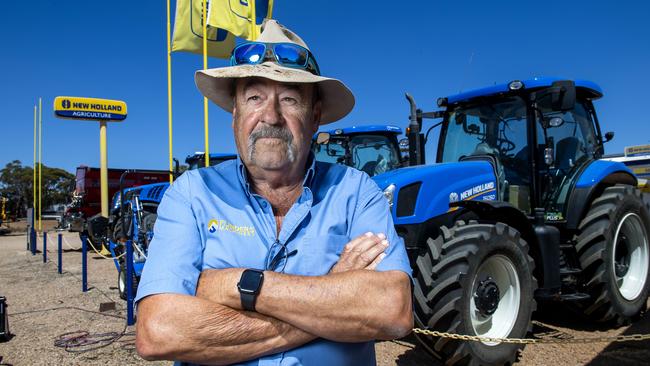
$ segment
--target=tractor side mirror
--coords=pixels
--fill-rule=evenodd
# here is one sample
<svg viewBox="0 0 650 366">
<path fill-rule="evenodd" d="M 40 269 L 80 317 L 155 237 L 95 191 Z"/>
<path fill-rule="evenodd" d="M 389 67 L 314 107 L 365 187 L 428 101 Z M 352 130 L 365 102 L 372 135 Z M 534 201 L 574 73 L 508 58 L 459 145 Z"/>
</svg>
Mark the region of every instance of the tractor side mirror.
<svg viewBox="0 0 650 366">
<path fill-rule="evenodd" d="M 316 143 L 320 145 L 329 143 L 330 138 L 330 134 L 327 132 L 319 132 L 316 139 Z"/>
<path fill-rule="evenodd" d="M 611 131 L 605 133 L 605 143 L 611 141 L 614 137 L 615 133 Z"/>
</svg>

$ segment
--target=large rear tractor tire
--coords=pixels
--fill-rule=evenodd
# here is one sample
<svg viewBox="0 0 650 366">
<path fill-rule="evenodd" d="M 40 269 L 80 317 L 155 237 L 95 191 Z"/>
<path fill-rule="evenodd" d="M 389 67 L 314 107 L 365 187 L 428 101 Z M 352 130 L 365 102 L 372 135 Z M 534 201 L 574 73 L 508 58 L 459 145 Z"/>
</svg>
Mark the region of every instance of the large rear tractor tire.
<svg viewBox="0 0 650 366">
<path fill-rule="evenodd" d="M 601 196 L 593 201 L 589 210 L 579 227 L 580 232 L 577 238 L 576 248 L 583 271 L 584 291 L 591 296 L 591 301 L 576 305 L 586 316 L 594 320 L 602 322 L 610 321 L 621 324 L 645 310 L 650 287 L 650 252 L 649 248 L 650 218 L 650 209 L 638 189 L 627 185 L 617 185 L 605 189 Z"/>
<path fill-rule="evenodd" d="M 494 225 L 459 221 L 451 228 L 441 227 L 441 234 L 435 239 L 428 238 L 426 250 L 416 261 L 414 296 L 416 325 L 427 329 L 458 334 L 496 338 L 524 338 L 532 326 L 531 317 L 536 305 L 533 295 L 538 283 L 533 276 L 534 262 L 528 254 L 528 246 L 516 230 L 502 223 Z M 435 357 L 449 365 L 502 365 L 514 363 L 522 345 L 493 342 L 460 341 L 449 338 L 416 335 L 424 347 Z"/>
</svg>

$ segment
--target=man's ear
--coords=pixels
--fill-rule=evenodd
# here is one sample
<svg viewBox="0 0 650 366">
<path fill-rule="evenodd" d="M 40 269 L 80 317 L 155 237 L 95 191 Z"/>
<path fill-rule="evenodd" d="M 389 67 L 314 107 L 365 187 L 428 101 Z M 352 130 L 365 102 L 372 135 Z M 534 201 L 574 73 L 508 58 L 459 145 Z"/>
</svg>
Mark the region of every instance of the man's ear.
<svg viewBox="0 0 650 366">
<path fill-rule="evenodd" d="M 236 105 L 233 106 L 232 117 L 232 121 L 231 126 L 234 131 L 235 125 L 236 116 L 237 110 Z"/>
<path fill-rule="evenodd" d="M 320 125 L 322 113 L 322 103 L 319 99 L 313 106 L 312 110 L 313 122 L 314 120 L 313 132 L 315 133 L 317 132 Z"/>
</svg>

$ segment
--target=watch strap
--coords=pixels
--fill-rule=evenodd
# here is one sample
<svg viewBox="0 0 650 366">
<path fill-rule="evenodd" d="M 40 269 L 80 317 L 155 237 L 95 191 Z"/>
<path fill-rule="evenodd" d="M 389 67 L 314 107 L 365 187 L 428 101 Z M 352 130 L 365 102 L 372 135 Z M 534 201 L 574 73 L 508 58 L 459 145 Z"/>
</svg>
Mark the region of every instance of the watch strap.
<svg viewBox="0 0 650 366">
<path fill-rule="evenodd" d="M 247 311 L 255 311 L 255 306 L 257 295 L 252 293 L 250 293 L 240 292 L 240 296 L 242 308 Z"/>
</svg>

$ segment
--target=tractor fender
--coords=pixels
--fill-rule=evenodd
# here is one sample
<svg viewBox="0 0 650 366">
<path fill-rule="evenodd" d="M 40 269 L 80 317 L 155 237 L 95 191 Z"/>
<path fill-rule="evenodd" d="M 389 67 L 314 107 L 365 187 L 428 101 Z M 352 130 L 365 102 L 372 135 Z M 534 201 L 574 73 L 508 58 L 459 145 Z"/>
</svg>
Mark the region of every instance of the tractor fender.
<svg viewBox="0 0 650 366">
<path fill-rule="evenodd" d="M 497 183 L 492 165 L 485 161 L 469 161 L 456 163 L 444 163 L 429 165 L 409 167 L 395 170 L 372 177 L 372 178 L 384 192 L 388 187 L 393 186 L 393 203 L 391 210 L 395 225 L 406 225 L 423 224 L 433 218 L 439 217 L 456 209 L 450 207 L 450 203 L 469 200 L 494 200 L 497 196 Z"/>
<path fill-rule="evenodd" d="M 626 184 L 636 187 L 638 182 L 637 178 L 629 168 L 620 162 L 601 160 L 594 160 L 586 167 L 580 175 L 567 201 L 566 217 L 567 221 L 566 226 L 567 229 L 576 229 L 590 206 L 592 201 L 602 193 L 605 188 L 617 184 Z"/>
<path fill-rule="evenodd" d="M 474 213 L 481 220 L 504 223 L 518 230 L 523 238 L 533 247 L 537 247 L 537 241 L 535 235 L 534 228 L 529 219 L 523 212 L 508 202 L 498 201 L 460 201 L 449 205 L 453 207 L 461 207 Z"/>
</svg>

